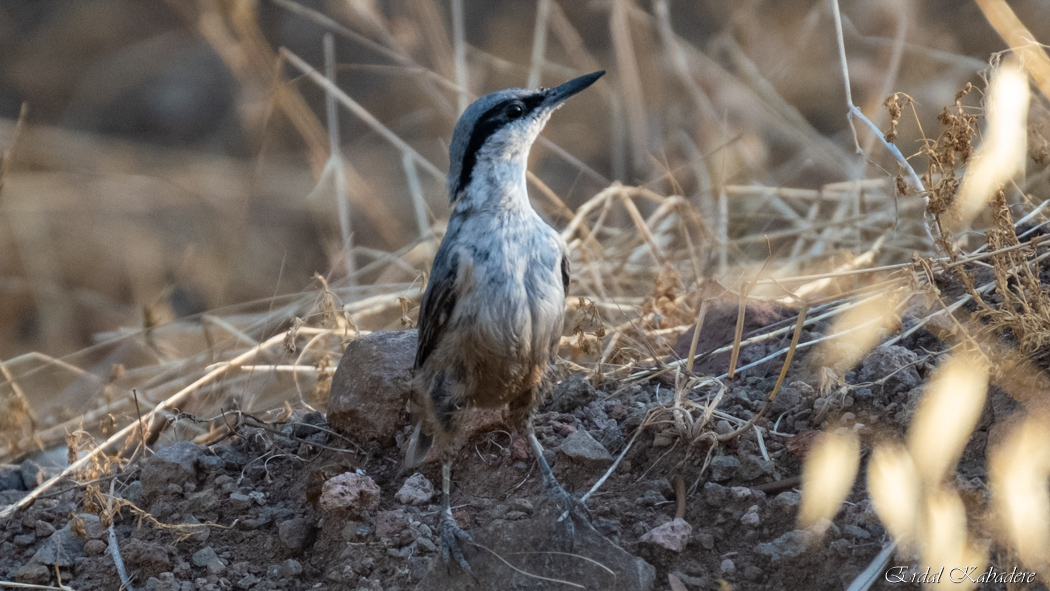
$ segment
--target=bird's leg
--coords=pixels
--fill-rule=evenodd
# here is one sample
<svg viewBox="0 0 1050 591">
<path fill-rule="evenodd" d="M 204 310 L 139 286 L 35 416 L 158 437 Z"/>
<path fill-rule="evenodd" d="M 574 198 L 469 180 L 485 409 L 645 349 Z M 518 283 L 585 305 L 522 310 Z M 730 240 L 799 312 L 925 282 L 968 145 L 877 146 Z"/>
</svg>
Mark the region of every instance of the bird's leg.
<svg viewBox="0 0 1050 591">
<path fill-rule="evenodd" d="M 447 569 L 453 558 L 466 572 L 474 576 L 469 564 L 466 560 L 459 545 L 459 540 L 464 540 L 473 543 L 474 541 L 471 535 L 460 528 L 452 515 L 450 499 L 451 459 L 444 461 L 442 468 L 442 480 L 443 508 L 440 520 L 440 535 L 442 543 L 442 557 Z"/>
<path fill-rule="evenodd" d="M 574 495 L 565 490 L 557 481 L 543 454 L 543 449 L 534 432 L 529 429 L 528 438 L 537 460 L 543 480 L 544 493 L 555 502 L 562 511 L 557 521 L 564 522 L 569 541 L 569 549 L 571 550 L 574 542 L 575 532 L 575 527 L 573 515 L 589 522 L 589 513 L 583 503 Z"/>
</svg>

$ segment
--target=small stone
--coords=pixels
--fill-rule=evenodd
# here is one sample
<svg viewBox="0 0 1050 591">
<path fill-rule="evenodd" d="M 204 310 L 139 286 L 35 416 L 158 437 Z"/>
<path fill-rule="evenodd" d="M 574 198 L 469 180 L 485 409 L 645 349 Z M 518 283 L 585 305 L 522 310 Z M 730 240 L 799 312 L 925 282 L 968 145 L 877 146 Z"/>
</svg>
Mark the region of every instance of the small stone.
<svg viewBox="0 0 1050 591">
<path fill-rule="evenodd" d="M 715 430 L 717 434 L 722 435 L 727 435 L 733 431 L 733 428 L 728 421 L 723 419 L 716 422 L 715 426 Z"/>
<path fill-rule="evenodd" d="M 297 576 L 302 574 L 303 568 L 299 561 L 292 559 L 288 559 L 281 564 L 279 573 L 281 577 L 285 577 L 288 578 Z"/>
<path fill-rule="evenodd" d="M 180 591 L 181 586 L 172 572 L 164 572 L 155 577 L 151 577 L 148 579 L 145 587 L 146 591 Z"/>
<path fill-rule="evenodd" d="M 22 481 L 25 490 L 33 490 L 48 479 L 47 471 L 36 462 L 32 460 L 25 460 L 20 467 Z"/>
<path fill-rule="evenodd" d="M 801 494 L 793 491 L 786 491 L 777 495 L 774 499 L 773 504 L 778 508 L 793 511 L 800 505 L 801 499 Z"/>
<path fill-rule="evenodd" d="M 753 527 L 760 523 L 761 519 L 759 515 L 759 509 L 758 505 L 752 505 L 740 520 L 743 525 Z"/>
<path fill-rule="evenodd" d="M 706 503 L 711 507 L 721 507 L 728 499 L 729 492 L 727 488 L 714 482 L 709 482 L 704 485 L 703 496 Z"/>
<path fill-rule="evenodd" d="M 742 462 L 740 469 L 737 475 L 741 479 L 747 481 L 751 481 L 764 476 L 771 476 L 775 470 L 775 464 L 771 460 L 767 460 L 758 455 L 747 455 Z"/>
<path fill-rule="evenodd" d="M 103 540 L 107 538 L 107 529 L 103 527 L 99 516 L 91 513 L 79 513 L 73 520 L 74 525 L 73 532 L 89 540 Z"/>
<path fill-rule="evenodd" d="M 408 523 L 406 514 L 404 510 L 399 509 L 390 511 L 380 511 L 376 514 L 374 523 L 376 536 L 380 538 L 393 538 L 399 535 L 406 527 Z"/>
<path fill-rule="evenodd" d="M 22 476 L 22 471 L 20 466 L 8 464 L 0 464 L 0 491 L 14 490 L 17 491 L 25 490 L 25 488 Z"/>
<path fill-rule="evenodd" d="M 204 454 L 199 459 L 199 466 L 203 471 L 210 472 L 215 472 L 225 468 L 226 462 L 223 458 L 217 455 Z"/>
<path fill-rule="evenodd" d="M 863 540 L 870 539 L 871 535 L 869 532 L 862 528 L 855 525 L 846 525 L 843 529 L 844 533 L 848 534 L 856 538 Z"/>
<path fill-rule="evenodd" d="M 217 558 L 217 554 L 211 546 L 206 546 L 192 555 L 192 561 L 195 566 L 205 568 L 213 559 Z"/>
<path fill-rule="evenodd" d="M 246 590 L 250 589 L 255 585 L 262 581 L 260 578 L 254 575 L 249 573 L 242 578 L 236 582 L 235 587 L 239 589 Z"/>
<path fill-rule="evenodd" d="M 131 539 L 121 543 L 120 550 L 129 569 L 141 571 L 142 577 L 156 576 L 164 572 L 170 572 L 172 565 L 167 546 L 138 539 Z"/>
<path fill-rule="evenodd" d="M 196 479 L 196 472 L 201 454 L 201 447 L 189 441 L 178 441 L 172 445 L 162 448 L 144 462 L 140 479 L 143 487 L 143 492 L 147 499 L 151 499 L 167 490 L 169 485 L 174 484 L 178 486 L 180 491 L 185 483 Z"/>
<path fill-rule="evenodd" d="M 612 463 L 613 458 L 609 452 L 584 429 L 580 429 L 566 437 L 557 450 L 573 460 L 585 464 L 606 467 Z"/>
<path fill-rule="evenodd" d="M 84 542 L 74 534 L 69 525 L 54 533 L 43 542 L 29 562 L 33 563 L 66 568 L 74 566 L 76 559 L 83 555 Z"/>
<path fill-rule="evenodd" d="M 250 507 L 252 500 L 248 495 L 238 492 L 230 494 L 229 498 L 231 507 L 234 511 L 242 512 L 243 511 Z"/>
<path fill-rule="evenodd" d="M 576 409 L 585 405 L 596 398 L 596 391 L 584 373 L 574 373 L 560 382 L 554 387 L 549 408 L 559 413 L 569 413 Z"/>
<path fill-rule="evenodd" d="M 364 511 L 377 507 L 380 500 L 381 490 L 375 482 L 370 477 L 352 472 L 346 472 L 330 479 L 324 483 L 319 503 L 322 510 L 329 512 L 345 512 L 351 515 L 359 515 Z"/>
<path fill-rule="evenodd" d="M 829 548 L 837 553 L 840 558 L 847 558 L 851 555 L 852 544 L 844 538 L 840 538 L 829 543 Z"/>
<path fill-rule="evenodd" d="M 763 571 L 755 565 L 747 565 L 744 569 L 744 578 L 749 581 L 754 582 L 759 582 L 764 578 Z"/>
<path fill-rule="evenodd" d="M 741 462 L 734 456 L 726 455 L 719 455 L 711 459 L 710 468 L 711 479 L 716 482 L 724 482 L 734 477 L 734 476 L 741 466 Z"/>
<path fill-rule="evenodd" d="M 786 559 L 793 559 L 802 555 L 806 549 L 812 536 L 812 534 L 804 530 L 794 530 L 784 534 L 771 542 L 756 544 L 755 551 L 759 554 L 769 557 L 771 562 L 775 562 Z"/>
<path fill-rule="evenodd" d="M 508 502 L 508 507 L 513 511 L 519 511 L 530 515 L 534 509 L 533 504 L 528 499 L 519 497 L 512 499 Z"/>
<path fill-rule="evenodd" d="M 734 562 L 730 559 L 726 558 L 720 562 L 720 571 L 724 574 L 731 574 L 735 573 L 736 569 Z"/>
<path fill-rule="evenodd" d="M 38 520 L 34 527 L 34 531 L 37 537 L 41 538 L 45 538 L 55 533 L 56 529 L 51 523 L 43 520 Z"/>
<path fill-rule="evenodd" d="M 219 576 L 226 571 L 226 565 L 222 559 L 217 556 L 209 562 L 206 567 L 207 572 L 211 575 Z"/>
<path fill-rule="evenodd" d="M 84 555 L 90 557 L 95 557 L 102 556 L 107 550 L 107 544 L 101 540 L 88 540 L 84 546 Z"/>
<path fill-rule="evenodd" d="M 41 585 L 47 585 L 51 580 L 51 572 L 49 568 L 41 564 L 29 563 L 18 569 L 16 576 L 16 581 L 21 583 Z"/>
<path fill-rule="evenodd" d="M 407 479 L 401 488 L 395 495 L 395 499 L 402 503 L 410 505 L 425 505 L 433 498 L 435 491 L 433 484 L 424 476 L 420 473 L 416 473 Z"/>
<path fill-rule="evenodd" d="M 286 548 L 295 552 L 299 552 L 312 544 L 316 536 L 316 529 L 313 523 L 304 518 L 294 518 L 282 522 L 278 524 L 278 530 L 279 538 Z"/>
<path fill-rule="evenodd" d="M 683 518 L 677 518 L 651 530 L 641 537 L 638 543 L 663 548 L 678 553 L 684 549 L 692 532 L 692 527 Z"/>
<path fill-rule="evenodd" d="M 697 540 L 701 547 L 707 550 L 713 550 L 715 543 L 714 537 L 711 533 L 704 532 L 697 535 Z"/>
<path fill-rule="evenodd" d="M 37 540 L 35 533 L 31 533 L 27 534 L 15 535 L 12 541 L 16 546 L 23 547 L 31 545 Z"/>
</svg>

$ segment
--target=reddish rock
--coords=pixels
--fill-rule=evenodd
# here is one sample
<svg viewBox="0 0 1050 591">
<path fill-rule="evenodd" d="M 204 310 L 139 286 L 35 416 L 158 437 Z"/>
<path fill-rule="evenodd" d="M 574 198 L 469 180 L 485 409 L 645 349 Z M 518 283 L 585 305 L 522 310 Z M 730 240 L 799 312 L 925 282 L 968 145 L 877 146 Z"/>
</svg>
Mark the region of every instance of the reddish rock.
<svg viewBox="0 0 1050 591">
<path fill-rule="evenodd" d="M 396 500 L 402 503 L 412 505 L 423 505 L 429 502 L 433 497 L 435 493 L 435 489 L 433 485 L 426 477 L 419 473 L 416 473 L 406 480 L 404 484 L 401 488 L 395 495 Z"/>
<path fill-rule="evenodd" d="M 380 488 L 370 477 L 352 472 L 348 472 L 333 477 L 324 483 L 319 502 L 322 510 L 329 512 L 347 513 L 351 515 L 359 515 L 364 511 L 378 506 L 381 492 Z"/>
<path fill-rule="evenodd" d="M 385 445 L 393 445 L 396 432 L 407 422 L 406 404 L 410 391 L 413 364 L 417 345 L 417 330 L 406 330 L 393 332 L 378 332 L 356 339 L 349 343 L 333 377 L 328 408 L 328 422 L 335 430 L 362 441 L 375 440 Z"/>
</svg>

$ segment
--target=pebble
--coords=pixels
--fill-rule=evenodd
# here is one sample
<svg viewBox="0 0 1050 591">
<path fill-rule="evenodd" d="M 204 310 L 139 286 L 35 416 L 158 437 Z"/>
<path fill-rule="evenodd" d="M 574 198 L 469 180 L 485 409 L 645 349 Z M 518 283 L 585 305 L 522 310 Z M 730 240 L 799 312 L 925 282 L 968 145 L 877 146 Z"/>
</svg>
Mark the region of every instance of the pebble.
<svg viewBox="0 0 1050 591">
<path fill-rule="evenodd" d="M 567 436 L 557 449 L 561 453 L 573 460 L 585 464 L 606 467 L 613 462 L 613 457 L 607 450 L 584 429 L 580 429 Z"/>
<path fill-rule="evenodd" d="M 720 562 L 720 571 L 724 574 L 731 574 L 735 573 L 736 569 L 734 562 L 730 559 L 726 558 Z"/>
<path fill-rule="evenodd" d="M 435 494 L 435 489 L 432 483 L 426 477 L 419 473 L 415 473 L 405 481 L 403 485 L 395 495 L 395 499 L 402 503 L 410 505 L 425 505 L 432 499 Z"/>
<path fill-rule="evenodd" d="M 711 479 L 716 482 L 724 482 L 734 477 L 742 464 L 735 456 L 725 455 L 719 455 L 712 459 L 709 467 L 710 471 Z"/>
<path fill-rule="evenodd" d="M 319 503 L 322 510 L 329 512 L 344 512 L 354 515 L 358 515 L 367 510 L 375 508 L 379 504 L 381 492 L 379 487 L 370 477 L 352 472 L 346 472 L 330 479 L 324 483 Z"/>
<path fill-rule="evenodd" d="M 677 518 L 651 530 L 641 537 L 639 543 L 662 548 L 677 553 L 681 552 L 686 546 L 692 533 L 692 527 L 683 519 Z"/>
</svg>

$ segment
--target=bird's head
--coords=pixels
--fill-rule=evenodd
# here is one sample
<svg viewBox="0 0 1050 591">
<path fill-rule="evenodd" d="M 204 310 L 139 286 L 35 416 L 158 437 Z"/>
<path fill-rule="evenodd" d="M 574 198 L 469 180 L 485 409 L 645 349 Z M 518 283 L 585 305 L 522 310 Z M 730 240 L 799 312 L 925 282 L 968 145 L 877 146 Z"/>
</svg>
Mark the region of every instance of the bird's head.
<svg viewBox="0 0 1050 591">
<path fill-rule="evenodd" d="M 600 71 L 579 77 L 553 88 L 529 89 L 507 89 L 481 96 L 463 112 L 455 128 L 450 148 L 450 167 L 448 177 L 448 190 L 452 202 L 469 186 L 479 166 L 499 166 L 505 163 L 524 162 L 531 147 L 553 112 L 569 98 L 590 86 L 606 72 Z"/>
</svg>

